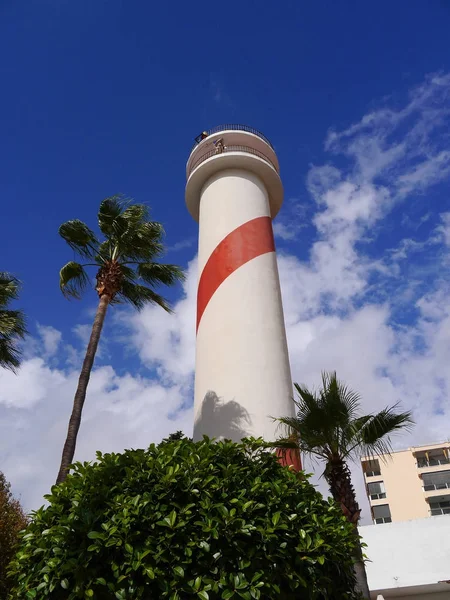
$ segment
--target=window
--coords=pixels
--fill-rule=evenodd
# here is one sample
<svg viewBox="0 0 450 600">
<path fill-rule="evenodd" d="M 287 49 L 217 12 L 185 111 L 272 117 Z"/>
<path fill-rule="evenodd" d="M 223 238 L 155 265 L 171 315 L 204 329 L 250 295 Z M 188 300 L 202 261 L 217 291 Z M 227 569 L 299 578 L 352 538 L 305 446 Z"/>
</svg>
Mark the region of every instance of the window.
<svg viewBox="0 0 450 600">
<path fill-rule="evenodd" d="M 381 475 L 379 463 L 379 461 L 375 459 L 376 460 L 371 460 L 363 462 L 363 470 L 366 476 L 366 477 L 379 476 Z"/>
<path fill-rule="evenodd" d="M 383 480 L 379 482 L 367 483 L 368 494 L 372 500 L 381 499 L 386 497 L 385 489 Z"/>
<path fill-rule="evenodd" d="M 372 511 L 374 522 L 377 524 L 389 523 L 392 522 L 391 516 L 390 509 L 388 504 L 381 505 L 372 507 Z"/>
<path fill-rule="evenodd" d="M 422 477 L 423 481 L 423 489 L 426 491 L 436 490 L 443 489 L 450 489 L 450 470 L 445 471 L 439 471 L 432 473 L 424 473 Z"/>
<path fill-rule="evenodd" d="M 367 477 L 380 476 L 381 474 L 380 470 L 375 470 L 373 471 L 367 471 L 366 474 Z"/>
<path fill-rule="evenodd" d="M 450 514 L 450 497 L 441 497 L 438 499 L 433 498 L 430 502 L 430 515 L 434 516 L 446 514 Z"/>
</svg>

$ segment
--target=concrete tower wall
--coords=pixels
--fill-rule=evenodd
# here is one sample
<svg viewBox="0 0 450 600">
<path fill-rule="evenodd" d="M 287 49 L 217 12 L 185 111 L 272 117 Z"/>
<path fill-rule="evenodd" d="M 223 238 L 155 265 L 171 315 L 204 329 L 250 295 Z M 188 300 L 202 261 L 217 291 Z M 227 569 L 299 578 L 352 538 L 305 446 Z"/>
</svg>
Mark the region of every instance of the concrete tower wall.
<svg viewBox="0 0 450 600">
<path fill-rule="evenodd" d="M 257 136 L 239 131 L 219 133 L 212 139 L 222 139 L 224 146 L 218 153 L 210 152 L 207 139 L 194 149 L 188 163 L 187 204 L 193 216 L 199 220 L 199 283 L 198 287 L 194 440 L 205 435 L 239 440 L 247 436 L 262 436 L 268 440 L 275 439 L 280 432 L 271 417 L 293 415 L 292 386 L 279 281 L 271 219 L 281 206 L 282 188 L 277 169 L 278 163 L 273 149 Z"/>
</svg>

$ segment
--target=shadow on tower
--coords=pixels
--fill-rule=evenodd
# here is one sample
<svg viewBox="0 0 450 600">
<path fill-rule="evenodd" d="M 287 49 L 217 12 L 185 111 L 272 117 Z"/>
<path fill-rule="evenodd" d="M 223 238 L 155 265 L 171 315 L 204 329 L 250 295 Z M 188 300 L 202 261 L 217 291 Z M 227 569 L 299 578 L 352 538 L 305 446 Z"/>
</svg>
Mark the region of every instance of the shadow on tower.
<svg viewBox="0 0 450 600">
<path fill-rule="evenodd" d="M 249 414 L 247 410 L 237 402 L 233 400 L 226 402 L 216 394 L 216 392 L 210 390 L 206 394 L 203 401 L 201 411 L 195 421 L 194 428 L 194 440 L 200 440 L 204 434 L 211 438 L 222 439 L 229 439 L 238 443 L 243 437 L 249 437 L 252 433 L 252 422 Z"/>
</svg>

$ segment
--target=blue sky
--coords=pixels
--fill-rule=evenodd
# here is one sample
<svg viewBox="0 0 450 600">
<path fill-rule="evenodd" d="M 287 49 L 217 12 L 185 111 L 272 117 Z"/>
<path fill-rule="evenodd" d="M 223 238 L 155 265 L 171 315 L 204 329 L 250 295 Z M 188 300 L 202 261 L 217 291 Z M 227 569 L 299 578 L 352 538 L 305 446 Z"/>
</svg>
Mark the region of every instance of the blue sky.
<svg viewBox="0 0 450 600">
<path fill-rule="evenodd" d="M 24 282 L 20 305 L 28 313 L 31 336 L 25 345 L 25 363 L 18 377 L 0 372 L 0 465 L 29 509 L 38 506 L 56 474 L 83 345 L 95 304 L 94 292 L 82 302 L 67 302 L 58 291 L 58 269 L 72 254 L 56 234 L 59 224 L 76 217 L 94 225 L 100 199 L 119 192 L 151 205 L 154 218 L 167 228 L 168 260 L 189 267 L 186 287 L 168 292 L 177 312 L 170 319 L 151 308 L 138 315 L 116 309 L 110 314 L 89 393 L 77 457 L 91 459 L 95 451 L 145 445 L 178 428 L 191 428 L 197 226 L 184 208 L 185 165 L 193 139 L 201 130 L 223 123 L 244 123 L 263 131 L 272 141 L 279 157 L 285 189 L 285 205 L 275 224 L 293 378 L 313 386 L 323 369 L 332 369 L 364 395 L 364 408 L 371 411 L 398 400 L 415 411 L 419 425 L 412 437 L 399 440 L 399 446 L 448 438 L 443 416 L 450 415 L 448 371 L 450 322 L 447 306 L 448 284 L 450 142 L 448 131 L 450 87 L 448 41 L 450 6 L 444 0 L 366 3 L 292 2 L 161 3 L 90 0 L 44 0 L 21 3 L 5 0 L 0 3 L 0 82 L 0 193 L 2 201 L 1 268 L 15 273 Z"/>
<path fill-rule="evenodd" d="M 224 11 L 218 3 L 127 3 L 116 0 L 16 2 L 3 0 L 0 9 L 0 52 L 9 59 L 1 65 L 2 94 L 0 104 L 2 118 L 1 187 L 4 220 L 13 225 L 1 241 L 0 251 L 11 269 L 24 280 L 23 307 L 40 321 L 51 315 L 53 325 L 63 329 L 83 308 L 66 305 L 55 284 L 57 271 L 68 254 L 57 235 L 57 226 L 72 216 L 92 222 L 99 199 L 119 191 L 151 205 L 155 218 L 166 224 L 168 245 L 196 237 L 196 227 L 183 208 L 184 166 L 192 139 L 202 129 L 224 122 L 244 122 L 261 129 L 274 141 L 280 159 L 287 198 L 307 199 L 304 182 L 310 164 L 324 162 L 323 141 L 329 127 L 343 128 L 385 96 L 391 96 L 394 105 L 427 74 L 446 68 L 447 49 L 446 34 L 450 11 L 445 2 L 411 2 L 393 7 L 388 3 L 378 3 L 376 8 L 319 1 L 315 6 L 295 2 L 281 3 L 279 7 L 251 2 L 228 2 Z M 30 249 L 38 250 L 40 269 L 30 263 Z M 193 253 L 185 251 L 176 255 L 184 263 Z M 36 288 L 45 288 L 46 294 L 35 295 Z"/>
</svg>

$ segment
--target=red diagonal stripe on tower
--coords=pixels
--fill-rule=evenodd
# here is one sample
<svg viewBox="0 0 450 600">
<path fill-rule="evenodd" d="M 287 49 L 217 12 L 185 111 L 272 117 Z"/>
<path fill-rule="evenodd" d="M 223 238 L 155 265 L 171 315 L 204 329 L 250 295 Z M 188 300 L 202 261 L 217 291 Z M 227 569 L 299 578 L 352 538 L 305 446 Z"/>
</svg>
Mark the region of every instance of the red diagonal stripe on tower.
<svg viewBox="0 0 450 600">
<path fill-rule="evenodd" d="M 271 219 L 270 217 L 258 217 L 247 222 L 235 229 L 222 240 L 211 254 L 202 272 L 199 283 L 197 301 L 197 331 L 204 311 L 215 292 L 224 281 L 228 277 L 242 265 L 263 254 L 275 251 L 275 247 Z"/>
<path fill-rule="evenodd" d="M 276 454 L 278 458 L 280 463 L 284 466 L 291 468 L 296 471 L 302 471 L 302 465 L 299 450 L 295 448 L 293 449 L 277 449 Z"/>
</svg>

